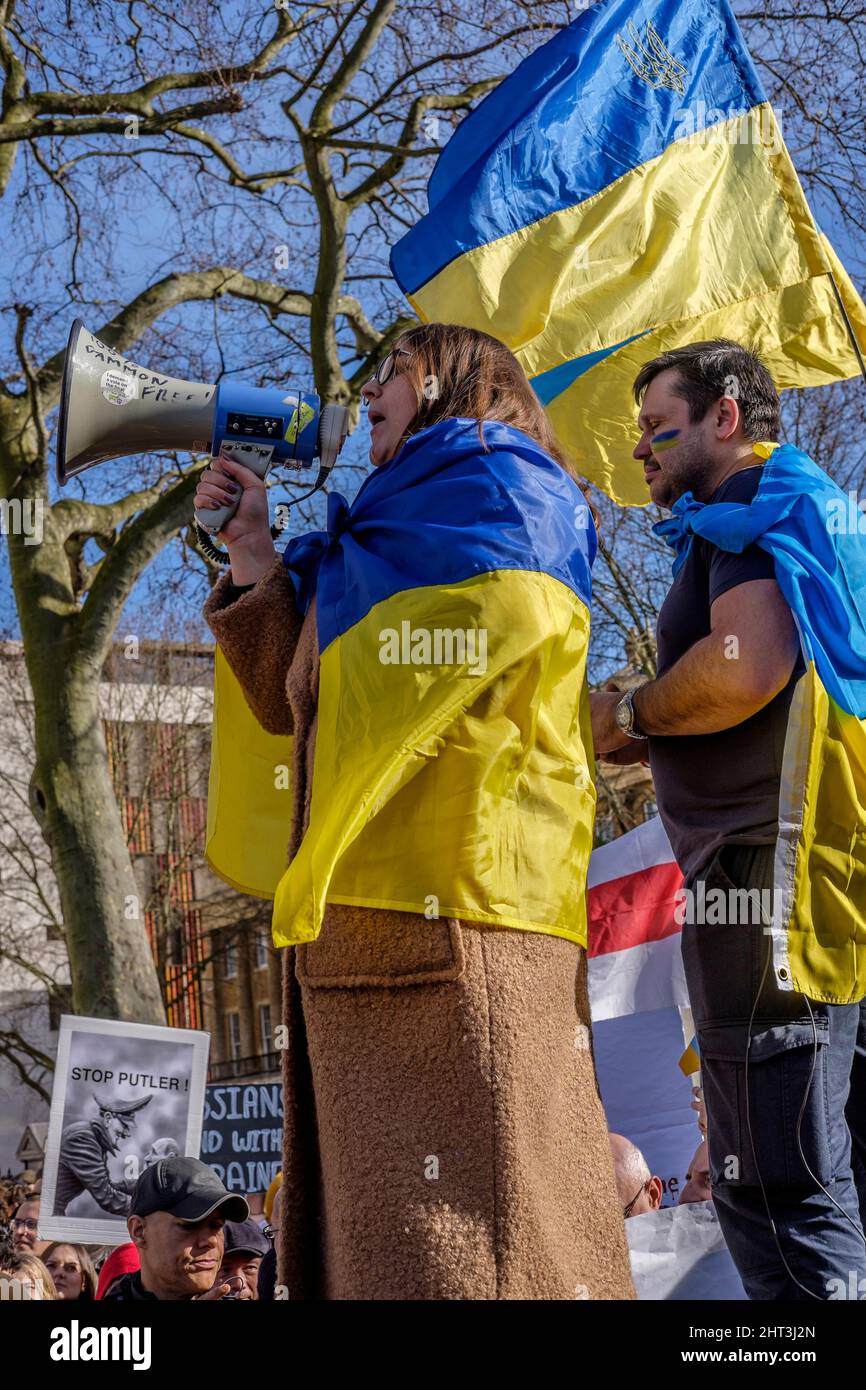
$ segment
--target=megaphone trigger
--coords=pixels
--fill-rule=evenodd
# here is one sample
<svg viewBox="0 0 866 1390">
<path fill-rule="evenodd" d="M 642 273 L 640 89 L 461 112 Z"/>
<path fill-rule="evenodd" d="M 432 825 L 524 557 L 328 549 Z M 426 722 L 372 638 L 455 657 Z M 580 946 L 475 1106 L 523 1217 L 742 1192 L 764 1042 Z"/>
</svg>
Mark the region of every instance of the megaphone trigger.
<svg viewBox="0 0 866 1390">
<path fill-rule="evenodd" d="M 254 444 L 243 444 L 236 440 L 229 439 L 222 441 L 214 456 L 226 457 L 242 465 L 264 479 L 272 463 L 274 451 L 273 446 L 262 446 Z M 235 501 L 221 507 L 196 510 L 194 514 L 196 521 L 201 528 L 212 535 L 217 535 L 236 512 L 240 502 L 240 497 Z"/>
</svg>

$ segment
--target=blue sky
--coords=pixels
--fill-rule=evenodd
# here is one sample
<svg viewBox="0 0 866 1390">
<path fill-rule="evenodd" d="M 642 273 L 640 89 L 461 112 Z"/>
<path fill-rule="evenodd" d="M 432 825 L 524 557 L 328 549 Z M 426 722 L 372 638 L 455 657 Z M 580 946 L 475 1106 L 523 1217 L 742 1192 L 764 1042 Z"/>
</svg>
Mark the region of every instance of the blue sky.
<svg viewBox="0 0 866 1390">
<path fill-rule="evenodd" d="M 260 199 L 233 197 L 221 182 L 196 172 L 179 142 L 175 158 L 142 152 L 137 172 L 129 168 L 122 136 L 99 136 L 73 148 L 91 153 L 70 176 L 87 207 L 85 244 L 78 261 L 78 284 L 70 285 L 70 207 L 29 153 L 19 157 L 11 186 L 0 207 L 0 234 L 18 253 L 0 263 L 0 303 L 8 306 L 23 299 L 35 306 L 28 342 L 35 361 L 61 347 L 73 317 L 79 313 L 93 329 L 118 306 L 170 271 L 229 262 L 259 277 L 308 288 L 314 276 L 314 219 L 308 200 L 278 189 Z M 133 352 L 141 361 L 177 375 L 213 381 L 218 373 L 311 389 L 302 321 L 281 319 L 298 341 L 279 336 L 258 311 L 246 304 L 224 300 L 216 304 L 188 305 L 162 318 Z M 125 610 L 118 634 L 204 636 L 198 615 L 205 588 L 203 578 L 182 568 L 180 547 L 173 542 L 143 576 Z M 285 125 L 263 83 L 242 120 L 220 116 L 207 127 L 232 143 L 232 151 L 248 167 L 271 167 L 288 156 L 288 142 L 280 138 Z M 85 476 L 83 487 L 89 500 L 108 498 L 154 474 L 155 461 L 138 459 L 104 465 Z M 828 194 L 818 189 L 812 207 L 856 281 L 863 287 L 863 248 L 841 222 Z M 356 227 L 365 237 L 352 236 L 351 276 L 373 275 L 387 264 L 388 239 L 399 233 L 394 221 L 389 229 Z M 352 498 L 364 475 L 369 438 L 364 412 L 335 472 L 333 486 Z M 394 283 L 364 280 L 346 286 L 361 297 L 370 318 L 381 327 L 407 307 Z M 232 23 L 245 6 L 240 1 L 211 11 L 224 62 L 254 48 L 254 35 Z M 22 9 L 56 38 L 58 60 L 71 63 L 60 18 L 67 14 L 63 0 Z M 6 636 L 17 630 L 3 541 L 0 537 L 0 627 Z M 119 51 L 110 26 L 88 36 L 88 65 L 97 69 Z M 8 309 L 0 315 L 0 361 L 7 372 L 13 369 L 14 316 Z M 297 530 L 321 522 L 322 503 L 305 507 Z M 290 269 L 276 270 L 273 253 L 282 244 L 290 247 Z M 783 130 L 797 161 L 798 125 L 783 121 Z M 846 58 L 840 49 L 837 87 L 844 91 Z M 57 142 L 55 156 L 69 158 L 72 144 Z M 351 365 L 350 338 L 344 333 L 345 361 Z M 196 56 L 180 54 L 179 67 Z M 451 128 L 443 121 L 440 142 Z M 404 113 L 394 112 L 395 129 Z M 276 489 L 275 502 L 288 495 Z"/>
</svg>

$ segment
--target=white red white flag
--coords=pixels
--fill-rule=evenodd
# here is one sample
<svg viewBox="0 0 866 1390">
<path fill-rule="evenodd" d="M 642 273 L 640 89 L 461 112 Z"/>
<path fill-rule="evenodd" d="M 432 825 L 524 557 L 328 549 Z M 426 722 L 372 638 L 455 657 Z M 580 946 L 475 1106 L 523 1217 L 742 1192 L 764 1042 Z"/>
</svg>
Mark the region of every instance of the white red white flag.
<svg viewBox="0 0 866 1390">
<path fill-rule="evenodd" d="M 688 1005 L 680 951 L 680 926 L 675 919 L 676 897 L 684 882 L 660 818 L 656 817 L 592 852 L 588 876 L 588 976 L 592 1019 L 596 1022 L 635 1013 Z"/>
</svg>

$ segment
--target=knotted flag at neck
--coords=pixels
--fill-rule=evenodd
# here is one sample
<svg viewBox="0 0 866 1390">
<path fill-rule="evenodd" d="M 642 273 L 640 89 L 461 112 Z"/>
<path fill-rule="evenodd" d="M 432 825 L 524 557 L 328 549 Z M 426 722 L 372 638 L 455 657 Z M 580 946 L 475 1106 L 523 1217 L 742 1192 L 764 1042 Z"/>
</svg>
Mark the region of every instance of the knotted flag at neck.
<svg viewBox="0 0 866 1390">
<path fill-rule="evenodd" d="M 351 506 L 339 494 L 328 495 L 327 529 L 291 540 L 283 553 L 303 613 L 315 596 L 320 651 L 355 624 L 374 605 L 424 585 L 460 582 L 492 570 L 543 571 L 575 590 L 588 605 L 591 588 L 590 574 L 597 547 L 595 530 L 586 502 L 577 484 L 532 437 L 501 421 L 449 417 L 411 436 L 393 459 L 377 468 L 364 482 Z"/>
<path fill-rule="evenodd" d="M 273 938 L 279 947 L 316 939 L 329 903 L 412 912 L 427 920 L 452 919 L 558 935 L 586 945 L 586 871 L 593 838 L 595 794 L 586 666 L 595 526 L 580 487 L 534 439 L 502 422 L 449 418 L 411 437 L 396 457 L 369 476 L 352 504 L 331 495 L 326 529 L 291 541 L 283 555 L 302 612 L 314 606 L 320 656 L 314 760 L 307 826 L 296 855 L 285 869 L 286 820 L 265 807 L 258 819 L 249 810 L 275 759 L 255 732 L 243 696 L 228 686 L 217 704 L 209 824 L 218 825 L 220 803 L 262 869 L 281 868 L 248 880 L 257 892 L 274 897 Z M 248 882 L 241 856 L 228 863 L 228 836 L 209 839 L 210 864 L 241 889 Z M 229 762 L 237 748 L 247 750 L 242 767 Z"/>
</svg>

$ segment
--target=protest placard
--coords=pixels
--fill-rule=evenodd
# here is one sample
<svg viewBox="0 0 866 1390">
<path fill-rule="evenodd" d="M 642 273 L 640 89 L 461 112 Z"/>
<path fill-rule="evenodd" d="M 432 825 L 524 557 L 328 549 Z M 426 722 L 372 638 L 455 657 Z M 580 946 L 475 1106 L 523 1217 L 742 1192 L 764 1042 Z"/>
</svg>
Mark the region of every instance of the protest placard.
<svg viewBox="0 0 866 1390">
<path fill-rule="evenodd" d="M 281 1165 L 283 1111 L 281 1086 L 277 1083 L 213 1085 L 206 1087 L 204 1129 L 202 1134 L 201 1159 L 212 1167 L 229 1191 L 247 1194 L 266 1191 Z"/>
<path fill-rule="evenodd" d="M 686 1203 L 629 1218 L 625 1223 L 635 1290 L 639 1300 L 704 1301 L 742 1301 L 746 1295 L 721 1231 L 712 1201 Z"/>
<path fill-rule="evenodd" d="M 142 1024 L 64 1015 L 61 1019 L 45 1161 L 38 1237 L 80 1243 L 118 1244 L 128 1240 L 126 1220 L 135 1183 L 142 1170 L 159 1159 L 176 1155 L 198 1156 L 209 1045 L 208 1033 Z"/>
</svg>

